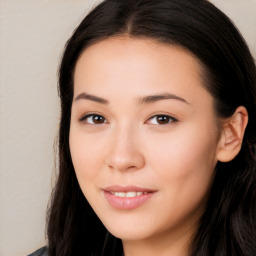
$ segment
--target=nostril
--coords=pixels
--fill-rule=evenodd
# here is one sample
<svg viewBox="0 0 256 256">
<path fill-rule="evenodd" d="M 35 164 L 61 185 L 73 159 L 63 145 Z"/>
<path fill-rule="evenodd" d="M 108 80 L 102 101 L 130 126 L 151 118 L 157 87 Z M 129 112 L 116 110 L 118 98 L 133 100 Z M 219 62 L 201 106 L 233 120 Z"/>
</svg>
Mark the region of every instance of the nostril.
<svg viewBox="0 0 256 256">
<path fill-rule="evenodd" d="M 144 158 L 142 154 L 137 153 L 135 156 L 135 154 L 131 155 L 127 155 L 122 157 L 119 156 L 119 157 L 110 156 L 106 161 L 106 165 L 107 165 L 109 169 L 120 171 L 131 171 L 141 169 L 144 165 L 145 163 Z"/>
</svg>

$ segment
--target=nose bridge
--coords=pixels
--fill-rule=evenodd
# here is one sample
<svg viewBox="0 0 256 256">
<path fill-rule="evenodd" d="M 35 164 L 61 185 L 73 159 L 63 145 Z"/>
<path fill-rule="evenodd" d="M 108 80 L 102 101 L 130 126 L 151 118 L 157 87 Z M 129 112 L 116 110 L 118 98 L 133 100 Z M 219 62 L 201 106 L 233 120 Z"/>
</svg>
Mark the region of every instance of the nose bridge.
<svg viewBox="0 0 256 256">
<path fill-rule="evenodd" d="M 136 170 L 142 168 L 144 164 L 144 157 L 140 147 L 138 137 L 138 133 L 135 128 L 131 125 L 127 123 L 123 123 L 118 126 L 112 131 L 110 144 L 111 142 L 110 150 L 108 158 L 107 163 L 110 168 L 115 169 L 120 171 L 131 170 Z"/>
</svg>

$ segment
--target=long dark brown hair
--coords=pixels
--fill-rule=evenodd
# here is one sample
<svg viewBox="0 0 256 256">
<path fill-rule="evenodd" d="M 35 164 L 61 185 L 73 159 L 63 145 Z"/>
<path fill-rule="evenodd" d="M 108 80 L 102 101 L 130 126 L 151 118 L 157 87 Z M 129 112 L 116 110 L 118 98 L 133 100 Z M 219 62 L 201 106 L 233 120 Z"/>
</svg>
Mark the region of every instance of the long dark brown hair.
<svg viewBox="0 0 256 256">
<path fill-rule="evenodd" d="M 73 166 L 69 148 L 69 135 L 71 111 L 73 96 L 73 75 L 75 66 L 79 57 L 88 46 L 110 37 L 121 35 L 127 35 L 133 38 L 147 38 L 174 45 L 178 45 L 190 51 L 200 62 L 204 71 L 204 84 L 215 100 L 215 110 L 218 117 L 230 117 L 239 105 L 245 106 L 249 115 L 249 120 L 241 150 L 234 160 L 227 163 L 218 162 L 206 209 L 200 221 L 198 229 L 191 243 L 191 256 L 256 256 L 256 163 L 255 159 L 256 125 L 256 70 L 254 61 L 244 40 L 227 16 L 206 0 L 105 0 L 93 9 L 84 19 L 67 42 L 59 69 L 59 92 L 61 103 L 61 118 L 59 132 L 58 154 L 59 164 L 58 176 L 49 207 L 47 232 L 48 240 L 48 252 L 50 256 L 91 255 L 123 255 L 121 240 L 113 236 L 109 233 L 95 214 L 80 189 Z"/>
</svg>

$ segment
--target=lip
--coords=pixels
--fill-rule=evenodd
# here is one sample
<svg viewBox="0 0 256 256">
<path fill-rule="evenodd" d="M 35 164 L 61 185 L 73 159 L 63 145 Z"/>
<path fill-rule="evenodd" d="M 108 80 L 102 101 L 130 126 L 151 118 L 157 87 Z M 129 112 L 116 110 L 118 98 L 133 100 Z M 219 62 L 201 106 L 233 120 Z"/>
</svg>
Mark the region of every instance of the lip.
<svg viewBox="0 0 256 256">
<path fill-rule="evenodd" d="M 142 192 L 155 192 L 155 190 L 150 189 L 146 188 L 143 188 L 131 185 L 125 186 L 115 185 L 111 185 L 113 186 L 109 186 L 102 189 L 105 191 L 110 192 L 127 192 L 131 191 Z"/>
<path fill-rule="evenodd" d="M 155 193 L 156 191 L 151 189 L 138 187 L 136 186 L 128 186 L 112 185 L 114 186 L 109 186 L 102 189 L 106 200 L 111 206 L 117 209 L 124 210 L 131 210 L 137 208 L 148 201 Z M 146 192 L 148 193 L 144 194 L 134 197 L 130 198 L 131 197 L 120 197 L 116 196 L 110 192 L 131 192 L 129 191 L 138 192 Z"/>
</svg>

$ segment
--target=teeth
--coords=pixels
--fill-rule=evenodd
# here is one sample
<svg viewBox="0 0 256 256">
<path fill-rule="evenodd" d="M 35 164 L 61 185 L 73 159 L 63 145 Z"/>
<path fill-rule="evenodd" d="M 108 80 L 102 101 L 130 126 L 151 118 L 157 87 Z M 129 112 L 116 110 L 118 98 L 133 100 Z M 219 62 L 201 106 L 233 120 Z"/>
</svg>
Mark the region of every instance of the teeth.
<svg viewBox="0 0 256 256">
<path fill-rule="evenodd" d="M 119 197 L 126 197 L 126 193 L 124 192 L 115 192 L 114 194 Z"/>
<path fill-rule="evenodd" d="M 118 197 L 122 197 L 125 198 L 123 197 L 132 198 L 138 196 L 140 196 L 144 194 L 147 194 L 147 192 L 136 192 L 133 191 L 129 192 L 112 192 L 110 193 Z"/>
<path fill-rule="evenodd" d="M 126 197 L 136 197 L 137 195 L 137 193 L 135 192 L 127 192 L 126 195 Z"/>
</svg>

